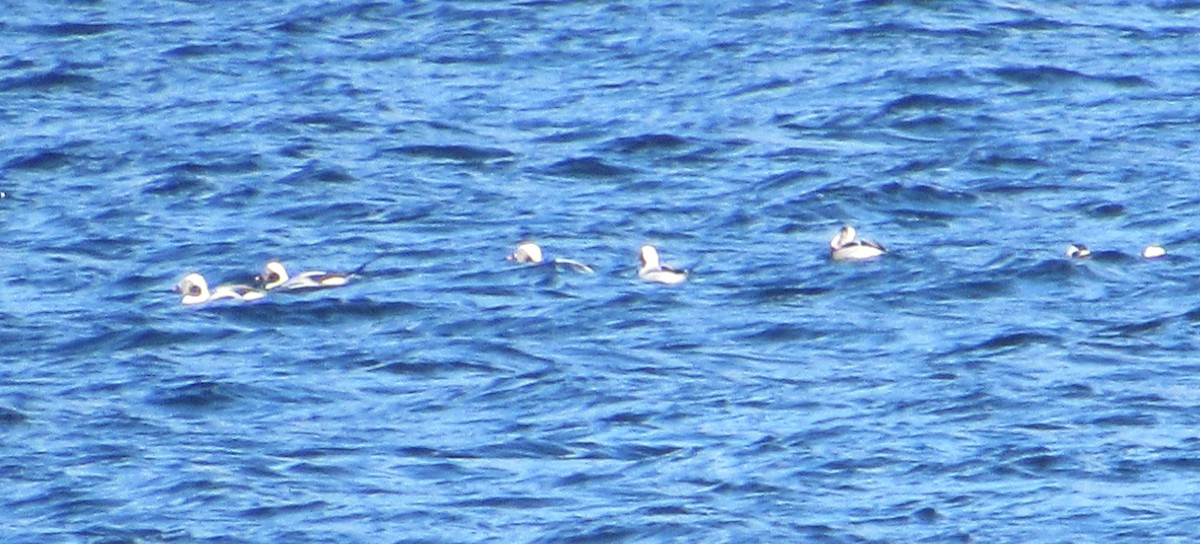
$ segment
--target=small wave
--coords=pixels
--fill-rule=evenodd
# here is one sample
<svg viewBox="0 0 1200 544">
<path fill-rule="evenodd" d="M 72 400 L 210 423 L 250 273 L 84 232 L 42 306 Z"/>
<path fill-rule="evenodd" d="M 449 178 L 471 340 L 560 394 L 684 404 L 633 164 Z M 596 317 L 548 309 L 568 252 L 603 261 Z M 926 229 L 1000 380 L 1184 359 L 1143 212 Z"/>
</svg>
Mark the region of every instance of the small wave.
<svg viewBox="0 0 1200 544">
<path fill-rule="evenodd" d="M 1171 469 L 1182 470 L 1189 474 L 1194 474 L 1200 471 L 1200 457 L 1190 456 L 1181 457 L 1177 456 L 1168 456 L 1156 460 L 1155 464 L 1165 466 Z"/>
<path fill-rule="evenodd" d="M 367 371 L 407 376 L 422 376 L 426 377 L 460 373 L 476 374 L 481 373 L 493 373 L 495 369 L 482 365 L 461 362 L 431 361 L 407 360 L 403 361 L 383 362 L 373 365 L 364 365 Z"/>
<path fill-rule="evenodd" d="M 1071 206 L 1072 209 L 1081 209 L 1086 215 L 1097 218 L 1113 218 L 1120 217 L 1126 214 L 1127 208 L 1123 204 L 1111 202 L 1103 202 L 1099 203 L 1089 202 L 1081 202 Z"/>
<path fill-rule="evenodd" d="M 259 519 L 272 518 L 280 516 L 285 516 L 310 511 L 317 511 L 322 512 L 328 510 L 328 505 L 325 501 L 316 500 L 304 502 L 271 506 L 260 506 L 247 509 L 242 511 L 240 515 L 250 519 Z"/>
<path fill-rule="evenodd" d="M 1014 153 L 1001 150 L 990 149 L 986 150 L 977 150 L 971 154 L 970 163 L 993 169 L 1031 170 L 1044 168 L 1046 164 L 1042 159 L 1035 156 Z M 1003 189 L 1012 190 L 1015 185 L 1012 180 L 996 180 L 996 185 Z"/>
<path fill-rule="evenodd" d="M 1014 462 L 1018 466 L 1036 473 L 1043 473 L 1062 469 L 1071 465 L 1073 460 L 1071 457 L 1049 453 L 1037 453 L 1019 457 Z"/>
<path fill-rule="evenodd" d="M 244 397 L 247 391 L 245 386 L 218 381 L 211 381 L 204 379 L 197 379 L 188 383 L 171 387 L 158 387 L 149 395 L 148 402 L 152 404 L 170 408 L 201 409 L 223 408 L 234 404 Z"/>
<path fill-rule="evenodd" d="M 1155 86 L 1153 82 L 1140 76 L 1130 75 L 1108 75 L 1104 76 L 1093 76 L 1100 80 L 1104 81 L 1119 87 L 1151 87 Z"/>
<path fill-rule="evenodd" d="M 968 27 L 933 27 L 902 21 L 890 21 L 883 23 L 876 23 L 845 29 L 840 32 L 845 37 L 852 38 L 856 41 L 875 39 L 884 40 L 891 40 L 900 35 L 911 36 L 924 36 L 937 39 L 960 40 L 971 38 L 976 39 L 985 39 L 998 35 L 999 31 L 985 27 L 978 28 Z M 878 0 L 882 4 L 890 4 L 891 0 Z"/>
<path fill-rule="evenodd" d="M 199 157 L 194 157 L 186 161 L 169 166 L 163 172 L 168 174 L 179 173 L 211 175 L 216 174 L 243 174 L 261 171 L 262 166 L 258 157 L 236 154 L 228 156 L 218 156 L 208 157 L 212 160 Z"/>
<path fill-rule="evenodd" d="M 770 343 L 785 342 L 799 340 L 812 340 L 829 336 L 829 331 L 820 330 L 816 328 L 790 324 L 775 324 L 742 335 L 740 339 L 746 341 L 752 341 Z"/>
<path fill-rule="evenodd" d="M 329 112 L 322 112 L 303 115 L 291 119 L 295 123 L 305 125 L 322 127 L 329 132 L 334 133 L 358 131 L 371 126 L 365 122 L 350 118 L 340 114 Z"/>
<path fill-rule="evenodd" d="M 877 79 L 881 81 L 894 81 L 904 83 L 906 88 L 923 89 L 944 89 L 951 90 L 968 89 L 973 85 L 982 84 L 975 71 L 959 68 L 940 68 L 930 67 L 922 70 L 904 69 L 891 69 L 884 71 Z M 951 98 L 951 100 L 971 100 L 976 102 L 975 107 L 985 103 L 974 99 L 957 99 Z M 913 93 L 917 94 L 930 94 L 934 96 L 944 96 L 933 93 Z"/>
<path fill-rule="evenodd" d="M 72 89 L 85 90 L 98 81 L 93 77 L 72 72 L 55 69 L 47 72 L 9 78 L 0 80 L 0 92 L 20 91 L 24 90 L 33 91 L 48 91 L 62 89 Z"/>
<path fill-rule="evenodd" d="M 117 29 L 118 25 L 103 23 L 90 23 L 68 22 L 32 27 L 34 32 L 53 37 L 92 36 L 108 33 Z"/>
<path fill-rule="evenodd" d="M 489 459 L 543 459 L 566 458 L 573 456 L 575 452 L 571 449 L 549 441 L 532 438 L 521 437 L 506 442 L 486 445 L 472 450 L 472 454 Z"/>
<path fill-rule="evenodd" d="M 759 297 L 764 301 L 779 300 L 785 300 L 798 297 L 817 296 L 830 292 L 834 289 L 830 287 L 784 287 L 768 287 L 760 289 L 756 293 L 751 295 Z"/>
<path fill-rule="evenodd" d="M 572 143 L 597 139 L 605 133 L 601 130 L 593 129 L 572 127 L 571 129 L 558 132 L 544 136 L 539 137 L 534 140 L 535 143 L 546 143 L 553 144 Z"/>
<path fill-rule="evenodd" d="M 889 126 L 897 130 L 904 132 L 923 139 L 920 141 L 932 141 L 943 138 L 965 126 L 957 118 L 945 115 L 935 114 L 924 114 L 913 116 L 907 116 L 890 122 Z"/>
<path fill-rule="evenodd" d="M 335 290 L 314 290 L 289 293 L 272 293 L 268 302 L 255 304 L 214 306 L 211 310 L 224 314 L 232 320 L 249 325 L 260 325 L 277 321 L 282 317 L 295 326 L 315 326 L 364 320 L 371 321 L 384 317 L 399 318 L 424 310 L 421 306 L 405 301 L 377 301 L 361 297 L 344 298 Z M 356 285 L 353 281 L 349 286 L 338 288 L 342 290 L 351 290 Z"/>
<path fill-rule="evenodd" d="M 1084 74 L 1073 70 L 1046 65 L 1038 66 L 1005 66 L 993 69 L 991 72 L 1002 79 L 1012 82 L 1029 85 L 1039 85 L 1053 83 L 1067 83 L 1091 79 Z"/>
<path fill-rule="evenodd" d="M 217 187 L 205 178 L 186 174 L 169 174 L 149 181 L 142 188 L 143 194 L 159 196 L 196 196 L 214 191 Z"/>
<path fill-rule="evenodd" d="M 357 177 L 341 166 L 329 164 L 317 161 L 311 161 L 296 171 L 277 180 L 276 183 L 291 185 L 299 185 L 315 183 L 321 184 L 328 183 L 341 183 L 357 181 Z"/>
<path fill-rule="evenodd" d="M 25 422 L 29 418 L 25 414 L 16 410 L 6 407 L 0 406 L 0 425 L 13 425 Z"/>
<path fill-rule="evenodd" d="M 291 207 L 276 210 L 265 216 L 288 221 L 350 221 L 361 222 L 377 215 L 380 211 L 377 205 L 363 202 L 315 202 L 317 203 L 295 205 Z M 247 198 L 241 197 L 228 198 L 229 203 L 245 203 Z"/>
<path fill-rule="evenodd" d="M 909 175 L 923 172 L 934 171 L 950 167 L 954 163 L 955 159 L 948 157 L 941 157 L 937 158 L 920 158 L 910 160 L 888 169 L 884 173 L 891 175 Z M 896 128 L 904 129 L 908 129 L 909 127 L 897 125 Z M 929 127 L 919 127 L 918 130 L 923 129 Z"/>
<path fill-rule="evenodd" d="M 757 82 L 737 88 L 725 95 L 728 97 L 738 97 L 777 90 L 782 89 L 789 89 L 797 84 L 797 80 L 776 77 L 765 81 Z"/>
<path fill-rule="evenodd" d="M 1122 413 L 1116 414 L 1101 416 L 1090 419 L 1088 423 L 1092 425 L 1107 426 L 1130 427 L 1152 427 L 1158 424 L 1158 418 L 1150 414 L 1140 413 Z"/>
<path fill-rule="evenodd" d="M 415 223 L 433 216 L 438 211 L 438 207 L 434 204 L 429 202 L 409 202 L 399 205 L 393 205 L 378 221 L 384 224 L 390 225 L 410 223 Z"/>
<path fill-rule="evenodd" d="M 491 509 L 495 508 L 508 510 L 539 509 L 551 509 L 565 507 L 566 501 L 562 499 L 542 497 L 516 496 L 490 496 L 481 498 L 458 500 L 447 504 L 447 506 L 458 508 L 484 508 Z"/>
<path fill-rule="evenodd" d="M 909 94 L 884 104 L 880 109 L 883 114 L 889 115 L 917 110 L 925 112 L 934 111 L 975 108 L 980 104 L 978 100 L 954 98 L 935 94 L 918 93 Z"/>
<path fill-rule="evenodd" d="M 368 22 L 390 23 L 395 19 L 394 11 L 401 10 L 392 3 L 372 0 L 358 0 L 353 2 L 341 2 L 326 4 L 305 5 L 299 9 L 294 9 L 285 16 L 290 18 L 307 17 L 325 23 L 336 20 L 347 19 Z"/>
<path fill-rule="evenodd" d="M 89 335 L 78 335 L 56 347 L 60 352 L 72 354 L 91 353 L 103 350 L 114 351 L 121 350 L 136 349 L 141 346 L 149 347 L 175 345 L 185 341 L 194 340 L 200 340 L 196 335 L 173 331 L 168 331 L 151 328 L 116 329 L 106 326 L 99 326 Z"/>
<path fill-rule="evenodd" d="M 797 185 L 804 187 L 813 180 L 826 178 L 830 175 L 828 171 L 801 168 L 778 173 L 770 176 L 755 183 L 755 192 L 784 190 Z M 799 155 L 805 155 L 816 152 L 811 150 L 803 149 L 797 149 L 792 151 Z"/>
<path fill-rule="evenodd" d="M 973 193 L 942 188 L 933 185 L 920 183 L 908 184 L 893 181 L 885 184 L 879 188 L 885 194 L 898 199 L 903 203 L 918 204 L 946 204 L 972 206 L 978 201 L 978 197 Z"/>
<path fill-rule="evenodd" d="M 185 58 L 192 58 L 203 57 L 221 54 L 227 51 L 223 46 L 212 44 L 188 44 L 170 49 L 164 52 L 163 55 L 168 57 Z"/>
<path fill-rule="evenodd" d="M 255 185 L 245 184 L 238 184 L 213 195 L 206 200 L 207 204 L 214 207 L 237 209 L 244 209 L 248 203 L 261 194 L 264 191 Z"/>
<path fill-rule="evenodd" d="M 1057 345 L 1061 343 L 1059 338 L 1052 335 L 1036 332 L 1015 332 L 998 334 L 986 340 L 958 351 L 1007 351 L 1011 349 L 1018 349 L 1029 346 L 1046 344 Z"/>
<path fill-rule="evenodd" d="M 1030 31 L 1050 31 L 1070 28 L 1070 24 L 1044 17 L 1022 14 L 1022 16 L 1012 20 L 990 23 L 989 26 L 1007 30 Z"/>
<path fill-rule="evenodd" d="M 477 163 L 501 160 L 513 158 L 514 154 L 510 151 L 498 148 L 479 147 L 466 145 L 410 145 L 388 148 L 383 151 L 387 153 L 395 153 L 412 157 L 453 161 L 468 163 Z"/>
<path fill-rule="evenodd" d="M 7 162 L 3 167 L 13 170 L 44 171 L 56 170 L 71 164 L 72 158 L 70 154 L 55 150 L 46 150 L 15 158 Z"/>
<path fill-rule="evenodd" d="M 673 151 L 690 146 L 691 140 L 670 134 L 645 134 L 639 136 L 621 137 L 606 143 L 605 147 L 619 153 L 630 154 L 665 152 Z"/>
<path fill-rule="evenodd" d="M 1020 278 L 1024 281 L 1032 281 L 1056 284 L 1072 277 L 1077 271 L 1077 264 L 1064 258 L 1051 258 L 1036 260 L 1017 255 L 1000 256 L 986 266 L 1007 278 Z"/>
<path fill-rule="evenodd" d="M 550 175 L 575 178 L 609 178 L 625 176 L 635 173 L 635 169 L 627 167 L 612 165 L 597 157 L 581 157 L 562 160 L 547 167 L 544 171 Z"/>
<path fill-rule="evenodd" d="M 1003 80 L 1018 84 L 1036 87 L 1061 86 L 1082 83 L 1104 83 L 1119 87 L 1139 87 L 1154 86 L 1151 82 L 1139 76 L 1129 75 L 1091 75 L 1065 68 L 1047 65 L 1036 66 L 1005 66 L 994 69 L 990 72 Z"/>
<path fill-rule="evenodd" d="M 940 287 L 934 291 L 931 296 L 936 299 L 943 300 L 969 299 L 974 300 L 983 300 L 1007 295 L 1014 289 L 1011 281 L 991 279 L 971 279 Z"/>
</svg>

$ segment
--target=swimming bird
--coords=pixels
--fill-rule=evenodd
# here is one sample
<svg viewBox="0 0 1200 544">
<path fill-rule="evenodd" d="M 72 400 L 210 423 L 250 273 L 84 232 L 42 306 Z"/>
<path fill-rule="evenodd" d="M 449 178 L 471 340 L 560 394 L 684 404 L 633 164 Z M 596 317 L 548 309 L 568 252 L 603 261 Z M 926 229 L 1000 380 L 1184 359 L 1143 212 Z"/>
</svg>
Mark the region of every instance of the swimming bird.
<svg viewBox="0 0 1200 544">
<path fill-rule="evenodd" d="M 1167 253 L 1163 246 L 1156 244 L 1149 244 L 1142 249 L 1141 256 L 1146 259 L 1151 259 L 1165 256 Z"/>
<path fill-rule="evenodd" d="M 856 229 L 849 225 L 844 225 L 836 235 L 830 240 L 831 258 L 836 261 L 863 260 L 879 256 L 887 252 L 884 247 L 872 241 L 857 239 Z"/>
<path fill-rule="evenodd" d="M 505 258 L 518 263 L 540 264 L 545 263 L 542 248 L 536 243 L 528 240 L 520 243 L 514 252 Z M 572 259 L 558 258 L 552 258 L 547 263 L 557 266 L 563 266 L 584 273 L 594 273 L 594 270 L 589 266 L 581 262 Z"/>
<path fill-rule="evenodd" d="M 255 278 L 267 291 L 277 289 L 285 291 L 307 289 L 328 288 L 346 285 L 351 278 L 359 274 L 371 261 L 364 264 L 354 271 L 349 273 L 341 273 L 321 271 L 306 271 L 291 277 L 280 260 L 270 260 L 264 266 L 262 274 Z"/>
<path fill-rule="evenodd" d="M 1065 251 L 1065 255 L 1070 258 L 1077 259 L 1085 258 L 1091 256 L 1091 251 L 1085 244 L 1070 244 Z"/>
<path fill-rule="evenodd" d="M 181 293 L 181 303 L 185 305 L 193 305 L 215 300 L 230 299 L 245 301 L 259 300 L 265 296 L 265 292 L 252 286 L 243 284 L 226 284 L 218 285 L 210 291 L 207 281 L 200 273 L 189 273 L 173 288 L 176 292 Z"/>
<path fill-rule="evenodd" d="M 667 267 L 661 265 L 658 251 L 653 245 L 645 244 L 640 247 L 640 266 L 637 273 L 642 280 L 666 284 L 677 284 L 685 281 L 688 274 L 686 270 L 675 269 Z"/>
</svg>

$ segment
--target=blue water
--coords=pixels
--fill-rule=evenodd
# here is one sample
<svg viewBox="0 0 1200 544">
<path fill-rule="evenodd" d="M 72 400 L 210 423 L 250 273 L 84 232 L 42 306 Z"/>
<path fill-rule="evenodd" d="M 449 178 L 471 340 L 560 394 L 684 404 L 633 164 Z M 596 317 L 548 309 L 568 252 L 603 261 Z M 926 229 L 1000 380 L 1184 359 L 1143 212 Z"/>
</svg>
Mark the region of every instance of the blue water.
<svg viewBox="0 0 1200 544">
<path fill-rule="evenodd" d="M 5 264 L 0 269 L 0 538 L 7 542 L 1190 542 L 1200 539 L 1200 324 L 1197 124 L 1200 120 L 1200 3 L 1185 1 L 1057 3 L 1009 1 L 772 3 L 410 2 L 143 2 L 96 1 L 17 2 L 0 22 L 0 216 Z M 251 275 L 270 257 L 300 269 L 349 270 L 377 258 L 351 286 L 249 303 L 183 307 L 170 287 L 193 269 L 215 279 Z M 845 221 L 892 251 L 871 263 L 831 263 L 826 242 Z M 638 245 L 656 243 L 667 262 L 691 268 L 690 282 L 672 287 L 641 283 L 634 273 Z M 553 255 L 587 261 L 597 275 L 514 266 L 502 258 L 528 236 Z M 1096 255 L 1076 262 L 1062 256 L 1068 242 L 1087 243 Z M 1135 255 L 1151 241 L 1166 245 L 1169 257 L 1146 262 Z"/>
</svg>

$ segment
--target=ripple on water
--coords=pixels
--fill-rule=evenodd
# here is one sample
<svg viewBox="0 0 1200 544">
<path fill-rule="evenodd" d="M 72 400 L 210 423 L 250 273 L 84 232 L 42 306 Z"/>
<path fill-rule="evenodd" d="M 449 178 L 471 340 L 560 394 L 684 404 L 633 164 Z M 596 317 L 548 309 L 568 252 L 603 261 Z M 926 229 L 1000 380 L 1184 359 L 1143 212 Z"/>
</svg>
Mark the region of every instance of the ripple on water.
<svg viewBox="0 0 1200 544">
<path fill-rule="evenodd" d="M 26 422 L 29 419 L 27 415 L 17 410 L 11 408 L 0 406 L 0 424 L 5 425 L 15 425 Z"/>
<path fill-rule="evenodd" d="M 0 79 L 0 93 L 12 93 L 29 92 L 33 93 L 44 92 L 73 91 L 85 92 L 93 89 L 99 83 L 97 79 L 89 75 L 65 69 L 52 69 L 47 71 Z"/>
<path fill-rule="evenodd" d="M 147 400 L 150 404 L 195 415 L 207 411 L 229 409 L 237 405 L 246 403 L 255 393 L 253 388 L 241 383 L 196 377 L 182 379 L 183 383 L 160 386 L 150 393 Z"/>
<path fill-rule="evenodd" d="M 632 168 L 613 164 L 598 157 L 591 156 L 587 157 L 570 158 L 562 160 L 550 165 L 544 169 L 544 173 L 555 176 L 582 179 L 595 179 L 620 178 L 632 175 L 637 172 Z"/>
<path fill-rule="evenodd" d="M 425 144 L 423 145 L 409 145 L 393 147 L 383 150 L 384 153 L 392 153 L 415 158 L 451 161 L 466 163 L 487 163 L 515 158 L 515 153 L 505 149 L 460 145 L 443 145 Z"/>
</svg>

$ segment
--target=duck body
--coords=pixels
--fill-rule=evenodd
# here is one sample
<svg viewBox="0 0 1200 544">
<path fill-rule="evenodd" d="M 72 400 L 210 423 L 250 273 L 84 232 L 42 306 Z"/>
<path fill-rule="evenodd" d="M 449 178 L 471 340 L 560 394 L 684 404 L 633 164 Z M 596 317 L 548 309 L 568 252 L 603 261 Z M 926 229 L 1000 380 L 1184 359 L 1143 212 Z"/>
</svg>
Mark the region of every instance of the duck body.
<svg viewBox="0 0 1200 544">
<path fill-rule="evenodd" d="M 225 299 L 244 301 L 251 301 L 263 298 L 266 293 L 262 290 L 249 285 L 241 284 L 223 284 L 210 289 L 205 278 L 200 273 L 188 273 L 173 289 L 181 294 L 181 304 L 186 305 L 192 305 Z"/>
<path fill-rule="evenodd" d="M 856 231 L 852 226 L 846 225 L 830 240 L 831 258 L 836 261 L 851 261 L 871 259 L 886 254 L 886 249 L 879 244 L 868 240 L 858 239 Z"/>
<path fill-rule="evenodd" d="M 640 259 L 641 263 L 638 270 L 638 277 L 646 281 L 670 285 L 685 282 L 688 274 L 687 270 L 675 269 L 661 265 L 660 258 L 657 249 L 652 245 L 646 244 L 640 248 Z"/>
<path fill-rule="evenodd" d="M 1145 246 L 1141 252 L 1141 256 L 1146 259 L 1153 259 L 1165 256 L 1167 255 L 1167 251 L 1163 246 L 1156 244 L 1151 244 L 1146 246 Z"/>
</svg>

